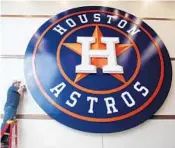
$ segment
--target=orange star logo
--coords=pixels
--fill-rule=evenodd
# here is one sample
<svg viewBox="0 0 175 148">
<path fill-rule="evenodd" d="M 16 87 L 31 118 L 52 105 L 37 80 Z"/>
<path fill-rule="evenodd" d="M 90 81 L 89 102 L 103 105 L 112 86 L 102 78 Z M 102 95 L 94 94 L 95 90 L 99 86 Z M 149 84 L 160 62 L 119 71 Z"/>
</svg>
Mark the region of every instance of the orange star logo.
<svg viewBox="0 0 175 148">
<path fill-rule="evenodd" d="M 96 26 L 92 36 L 95 38 L 96 42 L 91 44 L 91 50 L 95 50 L 96 49 L 100 50 L 104 50 L 106 49 L 106 45 L 107 44 L 101 43 L 101 37 L 103 37 L 102 32 L 100 30 L 98 26 Z M 77 54 L 81 56 L 82 52 L 82 45 L 79 43 L 64 43 L 63 45 Z M 91 64 L 96 66 L 98 68 L 102 69 L 104 65 L 107 65 L 107 59 L 105 58 L 98 58 L 92 57 L 91 60 Z M 115 48 L 116 50 L 116 55 L 118 56 L 127 50 L 133 45 L 131 44 L 116 44 Z M 76 83 L 84 78 L 88 75 L 90 75 L 87 73 L 77 73 L 76 77 L 75 78 L 74 83 Z M 124 83 L 126 82 L 125 78 L 124 78 L 123 74 L 116 74 L 112 73 L 111 75 L 115 78 Z"/>
</svg>

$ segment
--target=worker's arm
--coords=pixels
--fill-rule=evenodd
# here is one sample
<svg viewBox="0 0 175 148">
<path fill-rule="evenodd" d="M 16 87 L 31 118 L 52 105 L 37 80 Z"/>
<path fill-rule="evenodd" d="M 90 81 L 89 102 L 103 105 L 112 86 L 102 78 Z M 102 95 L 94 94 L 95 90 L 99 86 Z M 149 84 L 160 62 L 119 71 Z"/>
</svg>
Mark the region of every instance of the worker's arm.
<svg viewBox="0 0 175 148">
<path fill-rule="evenodd" d="M 21 86 L 18 90 L 19 95 L 20 93 L 20 98 L 22 99 L 24 95 L 24 92 L 26 88 L 25 89 L 25 85 Z"/>
</svg>

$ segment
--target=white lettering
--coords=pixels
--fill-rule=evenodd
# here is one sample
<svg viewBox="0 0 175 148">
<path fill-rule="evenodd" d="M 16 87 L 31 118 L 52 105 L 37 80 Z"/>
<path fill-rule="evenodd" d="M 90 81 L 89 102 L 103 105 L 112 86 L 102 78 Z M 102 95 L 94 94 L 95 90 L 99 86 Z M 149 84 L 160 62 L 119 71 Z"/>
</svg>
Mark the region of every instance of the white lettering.
<svg viewBox="0 0 175 148">
<path fill-rule="evenodd" d="M 91 65 L 91 59 L 92 57 L 96 57 L 107 58 L 108 62 L 108 64 L 103 67 L 103 73 L 123 73 L 123 67 L 117 64 L 117 58 L 115 48 L 115 44 L 120 42 L 118 37 L 102 37 L 101 40 L 103 43 L 107 43 L 106 44 L 107 49 L 105 50 L 96 50 L 98 49 L 92 50 L 90 49 L 90 45 L 95 42 L 95 38 L 93 37 L 77 37 L 77 42 L 82 44 L 82 55 L 81 64 L 76 66 L 76 73 L 96 73 L 96 67 L 93 65 Z"/>
<path fill-rule="evenodd" d="M 104 98 L 104 100 L 106 104 L 107 110 L 107 114 L 110 114 L 118 112 L 118 108 L 117 110 L 115 106 L 115 101 L 113 97 L 106 97 L 108 98 Z"/>
<path fill-rule="evenodd" d="M 88 20 L 86 14 L 82 14 L 84 15 L 78 15 L 78 16 L 80 20 L 82 24 L 83 22 L 83 24 L 88 22 Z"/>
<path fill-rule="evenodd" d="M 74 20 L 70 18 L 71 19 L 67 19 L 66 22 L 69 26 L 70 28 L 71 26 L 71 28 L 76 26 L 76 24 Z"/>
<path fill-rule="evenodd" d="M 49 90 L 54 94 L 55 98 L 56 97 L 60 96 L 59 95 L 63 90 L 66 86 L 67 85 L 63 82 L 54 87 Z"/>
<path fill-rule="evenodd" d="M 70 96 L 70 100 L 67 100 L 66 103 L 68 106 L 73 107 L 75 106 L 77 102 L 77 98 L 80 98 L 81 96 L 81 94 L 75 91 L 73 92 L 72 92 Z"/>
<path fill-rule="evenodd" d="M 142 95 L 145 97 L 148 95 L 149 91 L 146 87 L 142 86 L 141 86 L 140 82 L 137 81 L 134 86 L 134 89 L 138 91 L 138 92 L 142 92 Z"/>
<path fill-rule="evenodd" d="M 68 30 L 62 27 L 58 24 L 57 26 L 52 29 L 57 32 L 61 35 L 62 35 Z"/>
<path fill-rule="evenodd" d="M 101 14 L 96 13 L 94 15 L 94 22 L 100 22 L 100 18 L 101 20 L 100 15 Z"/>
<path fill-rule="evenodd" d="M 94 106 L 94 102 L 98 103 L 96 102 L 98 102 L 98 98 L 94 97 L 87 97 L 87 101 L 90 101 L 90 109 L 89 107 L 88 113 L 94 113 L 94 109 L 93 111 Z"/>
<path fill-rule="evenodd" d="M 135 35 L 137 33 L 139 33 L 141 31 L 135 26 L 126 32 L 130 33 L 128 34 Z"/>
<path fill-rule="evenodd" d="M 127 24 L 127 21 L 125 20 L 121 20 L 118 24 L 119 29 L 120 28 L 124 28 Z"/>
<path fill-rule="evenodd" d="M 125 103 L 128 107 L 133 107 L 135 105 L 135 101 L 134 100 L 130 94 L 129 92 L 123 92 L 121 96 Z"/>
<path fill-rule="evenodd" d="M 107 23 L 110 24 L 111 24 L 111 21 L 113 17 L 112 15 L 107 15 L 108 20 Z"/>
</svg>

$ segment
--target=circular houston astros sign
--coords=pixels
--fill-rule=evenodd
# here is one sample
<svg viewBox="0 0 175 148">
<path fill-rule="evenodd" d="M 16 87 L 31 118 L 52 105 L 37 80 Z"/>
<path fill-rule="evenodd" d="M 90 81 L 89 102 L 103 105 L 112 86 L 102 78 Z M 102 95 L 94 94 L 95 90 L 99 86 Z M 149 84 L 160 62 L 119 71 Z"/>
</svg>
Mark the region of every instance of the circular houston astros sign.
<svg viewBox="0 0 175 148">
<path fill-rule="evenodd" d="M 25 76 L 28 88 L 35 100 L 44 111 L 52 118 L 68 126 L 82 131 L 100 133 L 119 132 L 137 126 L 152 116 L 161 106 L 166 98 L 170 88 L 172 76 L 172 71 L 170 59 L 166 47 L 156 33 L 144 22 L 132 15 L 126 12 L 112 8 L 95 6 L 89 6 L 68 10 L 57 15 L 50 19 L 41 26 L 33 36 L 27 48 L 25 55 Z"/>
</svg>

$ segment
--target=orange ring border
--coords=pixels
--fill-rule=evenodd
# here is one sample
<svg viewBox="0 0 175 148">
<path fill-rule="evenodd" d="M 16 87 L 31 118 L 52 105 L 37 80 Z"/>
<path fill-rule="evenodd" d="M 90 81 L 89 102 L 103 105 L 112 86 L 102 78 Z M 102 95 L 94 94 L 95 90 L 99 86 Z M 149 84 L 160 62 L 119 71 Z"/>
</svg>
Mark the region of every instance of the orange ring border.
<svg viewBox="0 0 175 148">
<path fill-rule="evenodd" d="M 137 46 L 133 40 L 129 37 L 128 37 L 126 33 L 125 33 L 121 30 L 117 28 L 104 24 L 88 24 L 76 28 L 72 30 L 64 36 L 61 40 L 57 49 L 57 64 L 62 75 L 68 82 L 76 88 L 82 91 L 93 94 L 108 94 L 116 92 L 121 90 L 128 86 L 136 77 L 137 76 L 140 69 L 141 59 L 138 47 Z M 119 32 L 125 36 L 131 42 L 134 47 L 135 53 L 136 51 L 137 59 L 137 63 L 136 68 L 134 73 L 127 82 L 126 82 L 122 85 L 116 88 L 115 88 L 108 90 L 99 90 L 101 91 L 96 90 L 88 89 L 81 86 L 73 82 L 65 73 L 61 65 L 60 58 L 60 53 L 61 47 L 66 38 L 71 34 L 76 31 L 80 29 L 85 28 L 91 26 L 97 26 L 95 25 L 99 26 L 108 27 L 114 30 Z"/>
<path fill-rule="evenodd" d="M 55 107 L 63 112 L 68 115 L 78 119 L 87 121 L 92 122 L 110 122 L 122 120 L 130 117 L 140 112 L 145 108 L 154 100 L 162 85 L 163 80 L 164 76 L 164 61 L 162 56 L 160 47 L 159 46 L 152 36 L 141 26 L 137 24 L 131 19 L 126 17 L 126 18 L 120 14 L 115 14 L 117 13 L 110 12 L 103 10 L 88 10 L 90 11 L 86 11 L 76 12 L 69 15 L 67 15 L 58 20 L 57 20 L 53 23 L 42 33 L 35 46 L 34 51 L 32 57 L 32 65 L 34 74 L 34 78 L 41 92 L 51 104 L 55 106 Z M 116 15 L 126 19 L 134 24 L 135 24 L 145 32 L 152 41 L 156 47 L 160 60 L 161 71 L 160 72 L 160 77 L 157 88 L 156 89 L 151 97 L 141 106 L 135 110 L 131 112 L 121 116 L 109 118 L 95 118 L 79 115 L 68 110 L 55 103 L 45 91 L 42 87 L 39 80 L 38 81 L 38 77 L 36 73 L 35 61 L 35 57 L 37 50 L 37 48 L 41 40 L 46 33 L 56 24 L 64 19 L 74 15 L 77 15 L 83 13 L 87 13 L 89 12 L 101 12 L 113 15 Z"/>
</svg>

